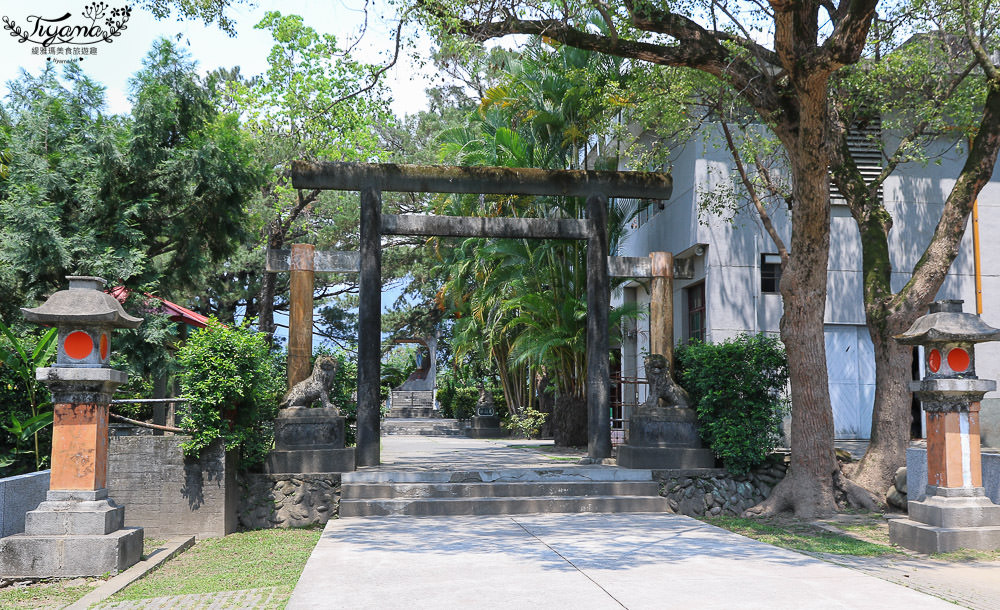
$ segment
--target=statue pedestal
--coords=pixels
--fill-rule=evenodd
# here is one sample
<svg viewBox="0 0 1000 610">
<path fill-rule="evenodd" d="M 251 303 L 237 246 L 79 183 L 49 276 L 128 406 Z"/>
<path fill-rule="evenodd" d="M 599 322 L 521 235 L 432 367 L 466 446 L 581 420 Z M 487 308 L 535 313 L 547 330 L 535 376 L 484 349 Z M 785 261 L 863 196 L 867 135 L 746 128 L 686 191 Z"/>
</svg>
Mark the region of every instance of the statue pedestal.
<svg viewBox="0 0 1000 610">
<path fill-rule="evenodd" d="M 93 490 L 50 490 L 45 501 L 25 515 L 25 533 L 0 539 L 0 576 L 7 578 L 77 577 L 119 573 L 139 561 L 142 552 L 143 540 L 143 528 L 124 528 L 124 508 L 109 500 L 106 489 Z"/>
<path fill-rule="evenodd" d="M 994 504 L 987 498 L 983 487 L 949 488 L 927 486 L 927 496 L 923 501 L 908 501 L 908 517 L 889 520 L 890 540 L 895 544 L 923 553 L 936 553 L 949 552 L 962 548 L 985 550 L 994 550 L 1000 548 L 1000 506 Z"/>
<path fill-rule="evenodd" d="M 500 421 L 498 417 L 494 415 L 478 415 L 471 418 L 471 426 L 466 431 L 466 435 L 470 438 L 498 438 L 505 435 L 500 426 Z"/>
<path fill-rule="evenodd" d="M 314 408 L 293 407 L 280 410 L 275 421 L 275 447 L 264 464 L 264 473 L 273 474 L 323 473 L 332 472 L 353 472 L 355 468 L 355 448 L 345 448 L 345 418 L 334 408 Z"/>
<path fill-rule="evenodd" d="M 692 409 L 678 406 L 638 409 L 629 420 L 629 442 L 618 447 L 617 465 L 621 467 L 639 469 L 672 469 L 715 468 L 715 457 L 711 450 L 703 448 L 696 428 L 696 414 Z"/>
</svg>

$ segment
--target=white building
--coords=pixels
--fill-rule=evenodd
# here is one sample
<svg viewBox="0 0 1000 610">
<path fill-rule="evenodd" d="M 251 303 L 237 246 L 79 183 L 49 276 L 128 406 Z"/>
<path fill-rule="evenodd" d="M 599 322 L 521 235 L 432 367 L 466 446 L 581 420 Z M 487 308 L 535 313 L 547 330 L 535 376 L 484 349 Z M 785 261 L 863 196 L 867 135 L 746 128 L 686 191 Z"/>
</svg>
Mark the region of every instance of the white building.
<svg viewBox="0 0 1000 610">
<path fill-rule="evenodd" d="M 734 221 L 713 214 L 699 214 L 699 198 L 728 181 L 735 168 L 727 149 L 697 138 L 675 153 L 669 168 L 675 185 L 672 198 L 661 205 L 654 204 L 637 219 L 618 256 L 645 256 L 654 251 L 671 251 L 676 259 L 693 259 L 694 278 L 674 281 L 674 335 L 679 344 L 695 336 L 716 343 L 744 332 L 778 333 L 782 310 L 781 297 L 777 290 L 780 268 L 775 246 L 752 209 L 739 214 Z M 862 290 L 861 244 L 858 228 L 846 205 L 834 197 L 831 214 L 831 244 L 825 326 L 830 391 L 837 438 L 869 439 L 875 380 L 873 348 L 865 323 Z M 965 159 L 952 147 L 941 144 L 941 165 L 903 165 L 884 183 L 883 197 L 895 223 L 890 239 L 894 291 L 902 287 L 927 244 L 939 218 L 945 200 Z M 991 180 L 978 199 L 981 244 L 982 318 L 989 324 L 1000 327 L 1000 171 Z M 976 304 L 972 226 L 963 239 L 960 253 L 937 298 L 964 299 L 966 312 L 975 312 Z M 640 319 L 634 333 L 626 327 L 622 344 L 621 375 L 643 377 L 642 357 L 648 350 L 648 319 Z M 993 392 L 984 400 L 982 413 L 983 443 L 1000 447 L 1000 393 Z M 977 347 L 977 374 L 984 378 L 1000 379 L 1000 345 L 987 344 Z M 649 294 L 641 284 L 632 282 L 612 299 L 618 302 L 634 300 L 648 307 Z M 788 209 L 773 209 L 773 219 L 786 244 L 791 236 Z M 920 417 L 913 435 L 919 437 Z"/>
</svg>

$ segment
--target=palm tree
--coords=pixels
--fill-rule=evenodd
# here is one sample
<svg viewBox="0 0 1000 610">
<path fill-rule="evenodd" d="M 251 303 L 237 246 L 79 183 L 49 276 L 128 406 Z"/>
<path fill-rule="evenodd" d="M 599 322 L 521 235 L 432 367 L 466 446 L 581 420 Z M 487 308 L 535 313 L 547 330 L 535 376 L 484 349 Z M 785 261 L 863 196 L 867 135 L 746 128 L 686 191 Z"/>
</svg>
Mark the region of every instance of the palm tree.
<svg viewBox="0 0 1000 610">
<path fill-rule="evenodd" d="M 586 370 L 586 245 L 576 240 L 494 240 L 477 238 L 464 241 L 445 253 L 441 264 L 448 278 L 440 294 L 443 303 L 458 315 L 452 340 L 456 353 L 475 351 L 495 364 L 509 410 L 516 415 L 535 401 L 535 379 L 545 374 L 555 382 L 556 398 L 553 426 L 557 445 L 586 444 L 585 374 Z M 621 79 L 622 62 L 567 48 L 550 49 L 538 46 L 519 57 L 510 56 L 501 83 L 488 91 L 479 109 L 471 115 L 465 125 L 442 134 L 442 154 L 448 161 L 468 165 L 498 165 L 512 167 L 579 168 L 589 162 L 583 151 L 593 140 L 590 133 L 607 118 L 608 108 L 582 94 L 588 83 L 601 73 L 608 79 Z M 583 218 L 585 202 L 581 198 L 493 196 L 461 196 L 446 200 L 436 211 L 452 215 L 509 216 L 553 218 Z M 609 211 L 609 244 L 614 250 L 640 205 L 636 200 L 612 201 Z"/>
</svg>

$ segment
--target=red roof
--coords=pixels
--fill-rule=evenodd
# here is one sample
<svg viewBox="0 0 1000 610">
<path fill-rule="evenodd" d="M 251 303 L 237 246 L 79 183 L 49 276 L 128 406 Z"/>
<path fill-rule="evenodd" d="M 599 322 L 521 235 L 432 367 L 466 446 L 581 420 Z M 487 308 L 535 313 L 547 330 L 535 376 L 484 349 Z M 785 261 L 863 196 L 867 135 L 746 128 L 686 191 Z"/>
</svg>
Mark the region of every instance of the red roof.
<svg viewBox="0 0 1000 610">
<path fill-rule="evenodd" d="M 155 313 L 160 313 L 168 316 L 171 321 L 182 323 L 199 328 L 206 328 L 208 321 L 207 317 L 182 306 L 169 301 L 161 297 L 148 293 L 144 293 L 146 297 L 160 301 L 162 307 Z M 130 292 L 125 286 L 118 286 L 106 291 L 123 304 L 129 296 Z"/>
</svg>

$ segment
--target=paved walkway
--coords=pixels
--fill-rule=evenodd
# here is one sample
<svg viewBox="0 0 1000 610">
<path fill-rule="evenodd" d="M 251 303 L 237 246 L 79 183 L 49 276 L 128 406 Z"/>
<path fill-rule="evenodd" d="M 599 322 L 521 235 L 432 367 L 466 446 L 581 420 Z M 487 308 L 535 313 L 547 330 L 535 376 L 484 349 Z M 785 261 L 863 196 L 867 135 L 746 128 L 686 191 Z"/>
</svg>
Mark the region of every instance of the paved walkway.
<svg viewBox="0 0 1000 610">
<path fill-rule="evenodd" d="M 722 608 L 848 608 L 855 610 L 893 606 L 921 609 L 956 607 L 940 599 L 842 566 L 757 542 L 684 516 L 665 514 L 552 514 L 505 517 L 349 518 L 329 522 L 297 585 L 287 608 L 325 608 L 336 602 L 355 608 L 404 609 L 493 608 L 607 609 Z M 449 470 L 572 465 L 584 452 L 559 453 L 544 447 L 542 453 L 524 447 L 546 443 L 526 441 L 487 441 L 449 437 L 386 436 L 382 440 L 382 465 L 361 470 Z"/>
<path fill-rule="evenodd" d="M 465 470 L 491 468 L 547 467 L 571 465 L 587 455 L 585 449 L 556 449 L 552 441 L 472 439 L 464 437 L 391 435 L 382 437 L 380 457 L 382 464 L 376 467 L 360 467 L 358 471 L 385 470 Z"/>
<path fill-rule="evenodd" d="M 288 609 L 323 608 L 342 603 L 353 608 L 392 609 L 448 608 L 648 609 L 686 608 L 711 609 L 879 609 L 895 607 L 919 609 L 956 608 L 948 602 L 847 568 L 745 538 L 684 516 L 665 514 L 555 514 L 507 517 L 387 518 L 355 518 L 330 521 L 308 562 L 288 605 Z"/>
</svg>

